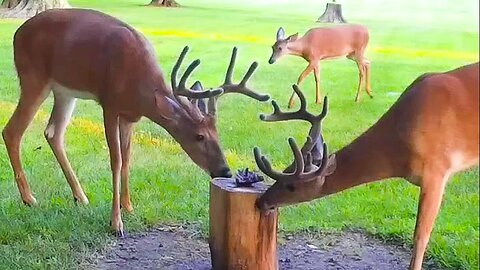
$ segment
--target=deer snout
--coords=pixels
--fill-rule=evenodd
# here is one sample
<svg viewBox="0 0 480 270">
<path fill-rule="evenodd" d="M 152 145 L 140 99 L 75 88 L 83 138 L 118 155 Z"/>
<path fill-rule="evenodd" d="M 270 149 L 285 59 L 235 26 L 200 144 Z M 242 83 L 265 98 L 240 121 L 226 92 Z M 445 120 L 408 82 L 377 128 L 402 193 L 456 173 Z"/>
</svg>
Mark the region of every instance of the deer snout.
<svg viewBox="0 0 480 270">
<path fill-rule="evenodd" d="M 271 211 L 275 209 L 276 208 L 270 205 L 264 200 L 263 201 L 262 197 L 261 197 L 257 199 L 255 203 L 256 206 L 260 211 L 265 212 Z"/>
<path fill-rule="evenodd" d="M 272 55 L 269 60 L 268 62 L 269 64 L 273 64 L 275 61 L 274 56 Z"/>
<path fill-rule="evenodd" d="M 222 167 L 218 172 L 212 173 L 209 175 L 213 178 L 219 177 L 226 178 L 231 178 L 232 176 L 232 175 L 231 171 L 229 167 Z"/>
</svg>

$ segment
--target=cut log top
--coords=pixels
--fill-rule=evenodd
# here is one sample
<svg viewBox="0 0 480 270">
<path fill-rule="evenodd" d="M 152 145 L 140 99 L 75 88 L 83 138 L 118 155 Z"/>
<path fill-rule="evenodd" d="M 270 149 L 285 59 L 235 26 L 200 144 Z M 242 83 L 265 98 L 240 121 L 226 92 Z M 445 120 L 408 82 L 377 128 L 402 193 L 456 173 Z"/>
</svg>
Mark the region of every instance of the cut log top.
<svg viewBox="0 0 480 270">
<path fill-rule="evenodd" d="M 219 188 L 224 191 L 228 192 L 243 193 L 248 193 L 261 194 L 265 192 L 268 188 L 265 184 L 261 182 L 253 183 L 251 187 L 237 187 L 236 184 L 235 179 L 231 178 L 214 178 L 211 182 L 213 185 Z"/>
</svg>

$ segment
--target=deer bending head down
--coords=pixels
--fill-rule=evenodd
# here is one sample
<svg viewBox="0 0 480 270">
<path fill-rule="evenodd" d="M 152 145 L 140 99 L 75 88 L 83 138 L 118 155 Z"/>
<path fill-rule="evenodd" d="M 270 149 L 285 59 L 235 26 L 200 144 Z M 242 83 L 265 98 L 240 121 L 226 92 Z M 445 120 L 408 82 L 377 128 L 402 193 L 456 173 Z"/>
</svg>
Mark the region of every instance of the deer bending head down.
<svg viewBox="0 0 480 270">
<path fill-rule="evenodd" d="M 421 188 L 415 229 L 413 254 L 409 269 L 420 270 L 432 229 L 439 210 L 447 182 L 453 174 L 477 165 L 479 160 L 479 64 L 476 63 L 443 73 L 431 73 L 422 75 L 413 82 L 390 109 L 368 130 L 349 144 L 327 158 L 327 150 L 320 135 L 312 138 L 312 129 L 320 130 L 320 124 L 312 128 L 305 146 L 300 151 L 291 138 L 289 142 L 294 153 L 294 171 L 290 166 L 283 173 L 275 172 L 266 157 L 262 156 L 258 148 L 254 149 L 255 159 L 260 170 L 276 181 L 257 201 L 257 205 L 260 209 L 265 210 L 319 198 L 366 183 L 394 177 L 402 177 Z M 311 118 L 303 109 L 298 113 L 281 112 L 273 100 L 274 111 L 272 115 L 260 117 L 266 121 L 276 121 Z M 323 153 L 318 159 L 313 158 L 312 141 Z M 299 95 L 302 104 L 301 108 L 306 108 L 305 99 Z"/>
<path fill-rule="evenodd" d="M 360 91 L 364 88 L 369 96 L 373 97 L 371 92 L 370 81 L 370 63 L 364 56 L 369 39 L 369 35 L 368 30 L 365 26 L 353 24 L 347 24 L 345 25 L 313 28 L 307 31 L 302 37 L 298 37 L 298 33 L 286 37 L 284 29 L 281 27 L 277 30 L 276 40 L 272 47 L 272 54 L 268 62 L 272 64 L 285 55 L 294 55 L 302 57 L 308 62 L 308 66 L 300 75 L 297 81 L 297 85 L 300 85 L 307 76 L 313 71 L 316 84 L 316 103 L 321 103 L 320 82 L 320 60 L 329 59 L 345 56 L 356 63 L 359 71 L 359 81 L 355 101 L 360 101 Z M 293 108 L 295 93 L 292 93 L 288 105 L 289 108 Z"/>
<path fill-rule="evenodd" d="M 254 61 L 240 83 L 235 84 L 231 81 L 237 50 L 233 51 L 224 82 L 219 88 L 195 91 L 186 87 L 187 80 L 200 61 L 196 60 L 191 63 L 177 83 L 177 74 L 188 49 L 184 49 L 173 69 L 170 87 L 166 82 L 157 62 L 153 48 L 146 38 L 128 25 L 110 16 L 96 11 L 77 9 L 46 10 L 28 20 L 16 31 L 14 39 L 14 59 L 21 87 L 20 101 L 2 133 L 21 197 L 25 204 L 32 205 L 36 203 L 29 186 L 20 159 L 20 143 L 24 133 L 43 101 L 53 92 L 54 106 L 45 132 L 45 136 L 72 190 L 75 200 L 86 204 L 88 201 L 67 158 L 64 145 L 64 135 L 74 109 L 76 98 L 92 99 L 98 102 L 103 110 L 105 133 L 109 150 L 113 182 L 112 227 L 119 235 L 123 235 L 123 223 L 121 219 L 120 205 L 128 211 L 133 209 L 130 202 L 128 183 L 129 176 L 130 144 L 133 126 L 141 117 L 146 117 L 167 130 L 197 165 L 212 176 L 232 176 L 220 146 L 215 123 L 216 103 L 220 95 L 227 93 L 240 93 L 265 102 L 269 97 L 254 92 L 245 85 L 258 65 Z M 201 83 L 195 83 L 197 89 Z"/>
</svg>

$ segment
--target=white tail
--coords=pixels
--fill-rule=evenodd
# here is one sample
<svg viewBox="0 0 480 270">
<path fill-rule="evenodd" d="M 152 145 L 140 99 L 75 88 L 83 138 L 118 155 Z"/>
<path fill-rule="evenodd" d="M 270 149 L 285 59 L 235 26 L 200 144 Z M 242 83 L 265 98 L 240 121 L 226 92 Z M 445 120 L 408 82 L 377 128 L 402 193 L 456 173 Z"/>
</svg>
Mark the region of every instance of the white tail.
<svg viewBox="0 0 480 270">
<path fill-rule="evenodd" d="M 436 73 L 422 75 L 413 82 L 394 105 L 381 118 L 378 122 L 351 143 L 327 159 L 327 150 L 320 133 L 320 123 L 326 113 L 326 104 L 321 115 L 315 118 L 305 111 L 306 101 L 300 91 L 296 90 L 302 103 L 300 111 L 293 113 L 283 113 L 274 102 L 274 114 L 260 117 L 266 121 L 280 121 L 292 119 L 307 120 L 313 124 L 305 145 L 299 150 L 292 138 L 290 142 L 295 158 L 294 164 L 281 173 L 273 171 L 269 162 L 260 152 L 258 148 L 254 150 L 256 162 L 260 170 L 277 181 L 257 202 L 259 208 L 265 210 L 281 206 L 308 201 L 335 193 L 366 183 L 394 177 L 402 177 L 421 188 L 414 240 L 414 249 L 410 269 L 420 270 L 432 229 L 439 210 L 447 181 L 455 173 L 477 165 L 479 160 L 479 64 L 475 63 L 444 73 Z M 322 154 L 316 159 L 311 151 L 315 144 Z"/>
<path fill-rule="evenodd" d="M 109 150 L 113 181 L 112 228 L 123 236 L 123 225 L 120 212 L 120 205 L 129 212 L 133 209 L 130 202 L 128 183 L 130 144 L 133 126 L 141 117 L 146 117 L 167 130 L 197 165 L 214 177 L 230 177 L 231 173 L 220 146 L 215 123 L 215 106 L 218 96 L 224 93 L 237 92 L 262 101 L 269 99 L 267 95 L 259 95 L 246 87 L 246 83 L 257 67 L 257 63 L 253 63 L 241 82 L 234 85 L 231 80 L 236 54 L 234 49 L 224 83 L 217 89 L 193 91 L 185 86 L 187 79 L 201 61 L 197 60 L 190 64 L 178 83 L 177 74 L 188 49 L 183 50 L 172 72 L 171 87 L 167 84 L 157 63 L 153 48 L 143 36 L 125 23 L 100 12 L 77 9 L 62 9 L 43 12 L 25 22 L 17 31 L 14 38 L 14 59 L 21 87 L 20 99 L 12 116 L 3 131 L 3 136 L 22 200 L 32 206 L 36 201 L 31 192 L 20 161 L 20 145 L 23 134 L 46 97 L 53 91 L 54 99 L 53 110 L 45 132 L 45 136 L 55 155 L 72 190 L 75 200 L 86 204 L 88 201 L 66 156 L 64 144 L 64 134 L 75 106 L 76 98 L 97 100 L 103 110 L 105 132 Z M 208 98 L 208 106 L 200 106 L 203 98 Z M 201 84 L 195 83 L 197 90 Z"/>
<path fill-rule="evenodd" d="M 356 62 L 359 72 L 359 82 L 355 101 L 359 102 L 360 96 L 360 92 L 364 86 L 368 95 L 372 97 L 370 82 L 370 63 L 364 56 L 365 50 L 368 44 L 369 38 L 368 30 L 365 26 L 352 24 L 335 26 L 314 28 L 306 32 L 305 35 L 299 38 L 297 33 L 285 38 L 285 32 L 283 28 L 279 28 L 277 32 L 277 39 L 272 48 L 273 51 L 268 63 L 272 64 L 283 55 L 295 55 L 304 58 L 309 64 L 298 78 L 297 85 L 300 85 L 306 76 L 313 70 L 316 84 L 316 103 L 321 103 L 320 82 L 320 61 L 325 59 L 341 57 L 345 56 L 350 59 Z M 288 107 L 291 108 L 294 104 L 294 92 L 289 100 Z"/>
</svg>

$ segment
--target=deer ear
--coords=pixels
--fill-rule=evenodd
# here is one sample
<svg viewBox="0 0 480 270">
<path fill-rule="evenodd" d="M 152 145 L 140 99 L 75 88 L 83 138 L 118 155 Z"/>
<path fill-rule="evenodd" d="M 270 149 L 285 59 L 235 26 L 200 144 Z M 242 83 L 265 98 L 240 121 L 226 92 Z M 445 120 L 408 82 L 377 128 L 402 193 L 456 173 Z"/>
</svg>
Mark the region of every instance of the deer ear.
<svg viewBox="0 0 480 270">
<path fill-rule="evenodd" d="M 286 39 L 288 42 L 292 42 L 296 40 L 297 40 L 298 36 L 298 32 L 290 36 Z"/>
<path fill-rule="evenodd" d="M 276 39 L 277 37 L 277 41 L 284 40 L 285 38 L 285 32 L 283 28 L 281 27 L 280 27 L 277 32 Z"/>
<path fill-rule="evenodd" d="M 336 169 L 336 165 L 337 165 L 336 161 L 336 157 L 335 154 L 332 154 L 328 159 L 327 164 L 327 168 L 326 168 L 324 176 L 328 176 L 332 174 Z"/>
<path fill-rule="evenodd" d="M 178 116 L 177 112 L 181 110 L 178 104 L 179 103 L 177 103 L 167 96 L 161 95 L 157 89 L 154 94 L 155 98 L 156 108 L 161 117 L 168 120 L 172 120 L 177 118 Z"/>
<path fill-rule="evenodd" d="M 203 114 L 206 114 L 207 112 L 205 101 L 204 99 L 188 99 L 193 103 L 194 103 Z M 204 89 L 200 81 L 196 81 L 191 87 L 190 89 L 193 91 L 203 91 Z"/>
</svg>

